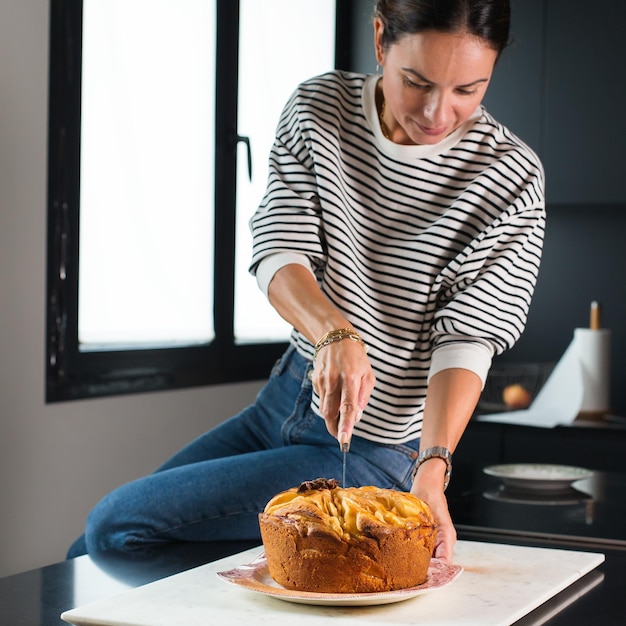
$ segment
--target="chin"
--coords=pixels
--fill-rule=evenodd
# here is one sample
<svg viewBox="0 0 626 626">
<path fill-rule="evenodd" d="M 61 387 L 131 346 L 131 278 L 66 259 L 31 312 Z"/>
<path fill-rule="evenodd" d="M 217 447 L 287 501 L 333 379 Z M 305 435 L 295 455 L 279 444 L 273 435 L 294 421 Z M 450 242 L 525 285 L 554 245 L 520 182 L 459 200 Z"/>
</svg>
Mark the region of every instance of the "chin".
<svg viewBox="0 0 626 626">
<path fill-rule="evenodd" d="M 444 133 L 435 136 L 431 135 L 427 135 L 420 133 L 418 137 L 412 138 L 415 143 L 419 145 L 435 145 L 439 143 L 449 135 Z"/>
</svg>

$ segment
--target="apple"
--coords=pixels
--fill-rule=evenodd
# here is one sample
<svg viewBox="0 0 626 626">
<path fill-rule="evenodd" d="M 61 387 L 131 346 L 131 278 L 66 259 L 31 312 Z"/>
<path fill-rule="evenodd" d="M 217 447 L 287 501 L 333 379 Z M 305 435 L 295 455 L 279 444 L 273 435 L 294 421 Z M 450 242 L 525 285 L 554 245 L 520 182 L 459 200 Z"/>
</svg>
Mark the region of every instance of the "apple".
<svg viewBox="0 0 626 626">
<path fill-rule="evenodd" d="M 532 396 L 530 392 L 520 384 L 512 384 L 507 386 L 503 389 L 502 398 L 505 405 L 510 409 L 524 409 L 529 407 L 532 401 Z"/>
</svg>

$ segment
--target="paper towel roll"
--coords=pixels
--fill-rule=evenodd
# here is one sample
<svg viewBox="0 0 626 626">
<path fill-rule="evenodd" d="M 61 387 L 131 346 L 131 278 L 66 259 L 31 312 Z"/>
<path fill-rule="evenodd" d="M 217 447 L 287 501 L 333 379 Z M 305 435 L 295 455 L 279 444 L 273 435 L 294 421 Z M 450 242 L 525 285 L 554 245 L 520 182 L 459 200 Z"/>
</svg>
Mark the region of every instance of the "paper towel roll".
<svg viewBox="0 0 626 626">
<path fill-rule="evenodd" d="M 608 411 L 610 407 L 610 344 L 611 334 L 609 329 L 601 329 L 595 330 L 587 328 L 578 328 L 573 332 L 581 367 L 582 375 L 583 396 L 580 411 L 584 413 L 599 413 Z"/>
<path fill-rule="evenodd" d="M 478 417 L 482 421 L 530 425 L 542 427 L 553 427 L 559 424 L 571 424 L 576 418 L 585 419 L 597 419 L 610 410 L 610 329 L 598 329 L 580 328 L 574 330 L 574 335 L 569 345 L 546 382 L 529 408 L 524 410 L 493 414 Z"/>
</svg>

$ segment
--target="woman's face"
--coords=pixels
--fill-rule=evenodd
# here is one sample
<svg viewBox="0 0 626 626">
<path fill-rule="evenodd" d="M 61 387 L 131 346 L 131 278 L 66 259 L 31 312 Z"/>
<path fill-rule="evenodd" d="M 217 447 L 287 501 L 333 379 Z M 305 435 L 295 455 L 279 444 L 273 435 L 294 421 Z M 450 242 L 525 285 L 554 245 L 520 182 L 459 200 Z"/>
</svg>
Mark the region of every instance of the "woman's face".
<svg viewBox="0 0 626 626">
<path fill-rule="evenodd" d="M 394 142 L 404 144 L 436 144 L 464 123 L 476 109 L 484 97 L 498 53 L 480 39 L 464 33 L 446 33 L 430 31 L 405 36 L 386 50 L 382 47 L 382 22 L 377 18 L 374 23 L 377 60 L 383 70 L 382 87 L 385 101 L 384 122 L 390 137 Z"/>
</svg>

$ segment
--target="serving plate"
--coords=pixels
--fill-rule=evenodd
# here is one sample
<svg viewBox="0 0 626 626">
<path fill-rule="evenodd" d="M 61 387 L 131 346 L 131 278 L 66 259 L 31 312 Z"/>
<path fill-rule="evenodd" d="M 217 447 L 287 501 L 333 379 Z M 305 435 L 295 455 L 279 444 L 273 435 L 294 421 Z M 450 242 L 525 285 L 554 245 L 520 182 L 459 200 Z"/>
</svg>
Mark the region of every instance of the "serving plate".
<svg viewBox="0 0 626 626">
<path fill-rule="evenodd" d="M 343 593 L 339 594 L 297 591 L 286 589 L 274 581 L 270 576 L 265 555 L 263 553 L 252 562 L 227 571 L 218 572 L 217 576 L 224 581 L 237 585 L 251 591 L 271 596 L 283 600 L 303 604 L 345 606 L 363 606 L 389 604 L 406 600 L 421 594 L 441 589 L 452 583 L 463 571 L 462 566 L 450 564 L 440 559 L 431 559 L 426 582 L 418 586 L 400 590 L 385 592 L 347 594 Z"/>
<path fill-rule="evenodd" d="M 594 475 L 592 471 L 584 468 L 564 465 L 531 463 L 493 465 L 484 468 L 483 473 L 501 479 L 509 487 L 520 489 L 526 489 L 552 491 L 569 490 L 576 481 L 589 478 Z"/>
</svg>

